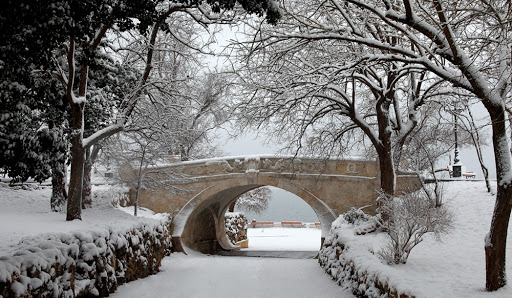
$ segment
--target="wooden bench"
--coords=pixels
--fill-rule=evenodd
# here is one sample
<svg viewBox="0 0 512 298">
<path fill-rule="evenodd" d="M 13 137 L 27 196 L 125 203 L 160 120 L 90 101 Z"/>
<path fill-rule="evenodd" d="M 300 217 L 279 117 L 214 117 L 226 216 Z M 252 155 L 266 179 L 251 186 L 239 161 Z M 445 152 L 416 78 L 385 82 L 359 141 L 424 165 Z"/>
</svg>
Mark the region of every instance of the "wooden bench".
<svg viewBox="0 0 512 298">
<path fill-rule="evenodd" d="M 467 179 L 472 178 L 470 179 L 474 179 L 476 176 L 477 175 L 473 172 L 465 172 L 467 173 L 462 173 L 462 176 L 466 178 Z"/>
</svg>

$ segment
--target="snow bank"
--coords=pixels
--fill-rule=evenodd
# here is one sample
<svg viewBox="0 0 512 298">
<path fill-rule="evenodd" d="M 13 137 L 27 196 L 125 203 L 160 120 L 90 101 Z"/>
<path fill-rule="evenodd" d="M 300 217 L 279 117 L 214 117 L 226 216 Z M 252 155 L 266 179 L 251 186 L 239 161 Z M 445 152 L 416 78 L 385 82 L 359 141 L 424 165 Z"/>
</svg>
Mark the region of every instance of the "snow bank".
<svg viewBox="0 0 512 298">
<path fill-rule="evenodd" d="M 387 294 L 390 297 L 412 296 L 412 289 L 402 288 L 398 290 L 393 282 L 395 280 L 400 280 L 400 276 L 390 276 L 388 270 L 387 265 L 382 264 L 378 258 L 365 242 L 357 241 L 354 231 L 354 226 L 350 224 L 341 216 L 332 224 L 330 235 L 326 238 L 319 255 L 319 262 L 321 267 L 345 290 L 353 292 L 356 296 L 371 297 L 381 297 Z"/>
<path fill-rule="evenodd" d="M 110 202 L 95 202 L 91 209 L 84 210 L 83 221 L 66 222 L 55 218 L 65 218 L 65 214 L 50 212 L 49 195 L 51 190 L 41 187 L 13 189 L 4 184 L 0 186 L 0 202 L 4 207 L 0 212 L 0 238 L 13 241 L 9 243 L 0 240 L 0 297 L 60 297 L 105 296 L 114 291 L 118 285 L 158 272 L 162 258 L 170 253 L 171 238 L 167 220 L 134 217 L 113 207 Z M 19 229 L 13 228 L 19 224 Z"/>
<path fill-rule="evenodd" d="M 19 248 L 10 256 L 0 256 L 0 283 L 1 295 L 5 297 L 34 296 L 72 297 L 89 295 L 96 296 L 104 296 L 114 291 L 119 285 L 157 272 L 162 258 L 169 253 L 170 245 L 170 239 L 169 232 L 165 224 L 149 225 L 143 223 L 128 231 L 107 229 L 102 231 L 78 232 L 71 234 L 49 234 L 34 238 L 27 238 L 18 244 Z"/>
<path fill-rule="evenodd" d="M 512 288 L 510 284 L 495 292 L 485 292 L 485 265 L 484 240 L 489 228 L 494 205 L 495 196 L 486 192 L 484 181 L 458 181 L 445 184 L 445 203 L 454 213 L 454 228 L 451 233 L 443 237 L 441 242 L 435 241 L 434 237 L 427 236 L 411 253 L 407 263 L 402 265 L 388 265 L 379 259 L 378 253 L 387 241 L 385 233 L 376 233 L 357 235 L 361 228 L 348 223 L 341 215 L 333 224 L 329 235 L 326 239 L 319 255 L 319 264 L 342 288 L 354 292 L 356 296 L 379 297 L 396 297 L 400 296 L 431 297 L 512 297 Z M 507 275 L 512 277 L 512 244 L 511 226 L 509 225 L 507 256 Z"/>
</svg>

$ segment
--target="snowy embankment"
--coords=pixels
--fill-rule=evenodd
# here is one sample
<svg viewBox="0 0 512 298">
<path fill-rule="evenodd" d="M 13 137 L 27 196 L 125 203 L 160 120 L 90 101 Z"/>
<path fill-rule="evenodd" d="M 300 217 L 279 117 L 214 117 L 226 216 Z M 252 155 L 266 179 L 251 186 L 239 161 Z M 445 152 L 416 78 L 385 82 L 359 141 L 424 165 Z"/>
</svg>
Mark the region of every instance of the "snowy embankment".
<svg viewBox="0 0 512 298">
<path fill-rule="evenodd" d="M 472 182 L 458 181 L 445 184 L 445 202 L 454 213 L 454 228 L 449 235 L 443 235 L 442 242 L 438 242 L 432 237 L 426 237 L 424 241 L 412 250 L 407 264 L 389 266 L 379 259 L 377 254 L 387 240 L 384 233 L 355 236 L 353 225 L 345 222 L 341 216 L 335 221 L 320 253 L 320 261 L 326 271 L 345 289 L 372 297 L 380 297 L 379 285 L 391 293 L 410 295 L 417 297 L 512 297 L 511 279 L 508 285 L 496 292 L 485 292 L 485 267 L 484 240 L 489 228 L 494 206 L 495 196 L 486 192 L 484 182 L 478 181 Z M 507 255 L 507 275 L 512 278 L 512 230 L 509 224 Z"/>
<path fill-rule="evenodd" d="M 16 296 L 41 296 L 69 297 L 89 295 L 104 296 L 114 291 L 119 285 L 157 272 L 162 258 L 170 251 L 170 236 L 165 216 L 159 215 L 152 218 L 138 218 L 114 207 L 108 195 L 96 197 L 92 208 L 84 210 L 81 221 L 66 222 L 64 213 L 50 212 L 50 202 L 51 188 L 32 185 L 12 188 L 0 182 L 0 276 L 0 295 L 5 297 Z M 100 193 L 101 189 L 95 188 L 96 193 Z"/>
</svg>

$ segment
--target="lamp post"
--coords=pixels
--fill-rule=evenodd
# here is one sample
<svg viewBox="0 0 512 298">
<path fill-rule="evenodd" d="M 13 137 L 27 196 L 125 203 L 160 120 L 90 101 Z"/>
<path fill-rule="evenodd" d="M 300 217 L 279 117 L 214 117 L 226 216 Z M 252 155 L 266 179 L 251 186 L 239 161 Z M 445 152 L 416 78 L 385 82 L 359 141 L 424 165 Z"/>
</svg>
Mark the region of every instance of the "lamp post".
<svg viewBox="0 0 512 298">
<path fill-rule="evenodd" d="M 454 135 L 455 139 L 454 158 L 454 162 L 452 166 L 452 177 L 455 178 L 460 178 L 462 175 L 462 165 L 458 162 L 460 162 L 459 157 L 458 144 L 457 123 L 457 114 L 460 110 L 457 106 L 459 105 L 455 104 L 454 113 Z"/>
</svg>

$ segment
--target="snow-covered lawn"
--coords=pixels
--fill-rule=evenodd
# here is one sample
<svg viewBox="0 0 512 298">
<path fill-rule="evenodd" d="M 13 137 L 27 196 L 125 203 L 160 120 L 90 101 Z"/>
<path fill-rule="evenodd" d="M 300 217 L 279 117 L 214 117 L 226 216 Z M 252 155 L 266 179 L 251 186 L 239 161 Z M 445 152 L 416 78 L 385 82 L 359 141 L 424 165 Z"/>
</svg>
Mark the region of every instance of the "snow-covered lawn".
<svg viewBox="0 0 512 298">
<path fill-rule="evenodd" d="M 249 228 L 248 230 L 249 248 L 241 250 L 256 251 L 273 251 L 277 250 L 290 251 L 317 251 L 320 249 L 321 237 L 321 229 L 311 228 L 284 228 L 276 227 L 274 228 Z"/>
<path fill-rule="evenodd" d="M 441 243 L 437 242 L 430 238 L 420 244 L 412 251 L 408 263 L 404 266 L 394 266 L 402 278 L 402 282 L 407 284 L 411 287 L 418 289 L 418 293 L 426 297 L 512 297 L 512 289 L 511 285 L 512 271 L 512 225 L 509 224 L 507 242 L 507 275 L 509 279 L 509 285 L 496 293 L 485 293 L 485 266 L 484 243 L 485 236 L 488 232 L 494 207 L 495 196 L 486 192 L 484 181 L 467 182 L 465 181 L 445 183 L 446 195 L 445 202 L 451 207 L 455 214 L 454 223 L 454 229 L 449 235 L 445 235 Z"/>
<path fill-rule="evenodd" d="M 317 260 L 311 259 L 294 259 L 214 256 L 173 254 L 163 260 L 160 273 L 156 275 L 121 286 L 111 297 L 157 297 L 218 298 L 241 297 L 252 298 L 259 297 L 264 298 L 275 297 L 306 298 L 319 297 L 332 298 L 353 297 L 350 293 L 346 293 L 327 276 L 318 265 Z"/>
<path fill-rule="evenodd" d="M 125 230 L 141 221 L 152 221 L 156 219 L 162 219 L 163 215 L 142 212 L 147 218 L 136 218 L 124 211 L 113 206 L 106 196 L 103 200 L 93 202 L 93 207 L 82 211 L 82 221 L 77 220 L 70 222 L 66 222 L 66 212 L 59 213 L 50 211 L 51 187 L 34 184 L 25 185 L 22 190 L 19 186 L 12 188 L 0 181 L 0 256 L 7 255 L 13 250 L 17 248 L 17 244 L 25 237 L 36 237 L 48 233 L 67 233 L 85 231 L 103 231 L 107 226 L 113 230 L 120 229 Z M 107 190 L 109 186 L 93 187 L 93 191 Z"/>
<path fill-rule="evenodd" d="M 357 270 L 363 269 L 377 276 L 382 281 L 389 279 L 390 284 L 399 290 L 413 293 L 420 297 L 512 297 L 511 276 L 512 278 L 512 230 L 510 224 L 508 230 L 507 263 L 506 267 L 509 279 L 507 286 L 494 293 L 485 292 L 485 268 L 484 239 L 489 230 L 490 222 L 494 206 L 495 196 L 486 192 L 484 182 L 478 181 L 456 181 L 445 184 L 446 195 L 445 202 L 454 212 L 454 229 L 450 234 L 444 235 L 441 242 L 437 242 L 431 237 L 426 237 L 424 241 L 412 250 L 407 264 L 390 266 L 382 263 L 375 255 L 385 243 L 386 239 L 384 234 L 370 234 L 362 236 L 355 236 L 350 225 L 338 220 L 332 226 L 339 226 L 337 234 L 349 248 L 346 253 L 346 257 L 350 260 L 355 260 Z"/>
</svg>

